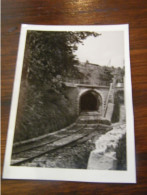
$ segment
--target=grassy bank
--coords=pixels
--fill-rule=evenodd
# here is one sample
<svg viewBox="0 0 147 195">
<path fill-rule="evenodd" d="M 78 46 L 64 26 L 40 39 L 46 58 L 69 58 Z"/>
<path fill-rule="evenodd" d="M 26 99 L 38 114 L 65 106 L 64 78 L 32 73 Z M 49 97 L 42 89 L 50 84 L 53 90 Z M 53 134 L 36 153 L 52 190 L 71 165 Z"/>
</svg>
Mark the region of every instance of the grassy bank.
<svg viewBox="0 0 147 195">
<path fill-rule="evenodd" d="M 58 94 L 53 91 L 48 90 L 43 87 L 39 88 L 29 85 L 26 82 L 22 83 L 18 109 L 17 116 L 14 141 L 16 141 L 15 142 L 24 140 L 39 136 L 44 134 L 53 132 L 65 127 L 72 123 L 75 119 L 76 117 L 73 113 L 70 106 L 70 102 L 68 98 L 64 95 L 65 89 L 62 90 L 62 93 L 58 93 Z"/>
</svg>

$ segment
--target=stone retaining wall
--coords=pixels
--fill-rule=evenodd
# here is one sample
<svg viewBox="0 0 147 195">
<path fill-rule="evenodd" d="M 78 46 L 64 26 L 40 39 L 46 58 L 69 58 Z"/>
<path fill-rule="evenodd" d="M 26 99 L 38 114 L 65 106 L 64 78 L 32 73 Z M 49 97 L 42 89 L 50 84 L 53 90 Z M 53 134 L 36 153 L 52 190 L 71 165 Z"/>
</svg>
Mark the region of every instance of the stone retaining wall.
<svg viewBox="0 0 147 195">
<path fill-rule="evenodd" d="M 116 152 L 117 147 L 120 140 L 124 136 L 126 132 L 126 128 L 125 124 L 118 124 L 113 126 L 113 130 L 110 131 L 100 137 L 95 143 L 95 145 L 96 149 L 91 152 L 89 157 L 87 169 L 107 170 L 116 170 L 117 165 Z"/>
</svg>

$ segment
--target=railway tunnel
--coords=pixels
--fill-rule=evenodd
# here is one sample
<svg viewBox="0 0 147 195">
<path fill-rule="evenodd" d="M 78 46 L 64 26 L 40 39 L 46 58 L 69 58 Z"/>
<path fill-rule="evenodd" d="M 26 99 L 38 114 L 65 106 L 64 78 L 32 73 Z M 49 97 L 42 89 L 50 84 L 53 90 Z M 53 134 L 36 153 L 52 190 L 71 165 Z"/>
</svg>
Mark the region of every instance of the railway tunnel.
<svg viewBox="0 0 147 195">
<path fill-rule="evenodd" d="M 101 96 L 97 91 L 93 90 L 88 90 L 81 94 L 81 95 L 79 99 L 79 112 L 78 123 L 83 124 L 87 124 L 87 123 L 95 125 L 99 123 L 99 121 L 102 116 L 102 100 Z"/>
<path fill-rule="evenodd" d="M 99 94 L 94 91 L 90 91 L 92 90 L 88 91 L 82 94 L 80 98 L 79 105 L 80 114 L 82 112 L 91 112 L 95 111 L 100 112 L 100 109 L 101 103 Z"/>
</svg>

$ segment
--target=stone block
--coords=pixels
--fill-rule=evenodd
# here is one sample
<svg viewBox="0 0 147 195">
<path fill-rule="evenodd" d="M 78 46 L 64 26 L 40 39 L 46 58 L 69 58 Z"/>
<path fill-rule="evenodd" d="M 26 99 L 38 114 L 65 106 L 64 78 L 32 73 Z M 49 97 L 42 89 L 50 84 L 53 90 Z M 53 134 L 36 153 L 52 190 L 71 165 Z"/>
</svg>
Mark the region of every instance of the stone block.
<svg viewBox="0 0 147 195">
<path fill-rule="evenodd" d="M 106 170 L 116 170 L 117 163 L 116 154 L 116 150 L 118 146 L 120 140 L 126 132 L 125 125 L 118 125 L 113 127 L 113 130 L 110 131 L 103 135 L 97 140 L 95 141 L 95 145 L 96 149 L 91 152 L 89 157 L 88 164 L 87 168 L 89 169 Z"/>
<path fill-rule="evenodd" d="M 105 170 L 112 170 L 116 169 L 116 161 L 117 163 L 116 157 L 116 153 L 114 152 L 105 153 L 101 152 L 93 151 L 92 153 L 91 151 L 90 158 L 90 159 L 88 163 L 88 169 L 92 169 Z"/>
</svg>

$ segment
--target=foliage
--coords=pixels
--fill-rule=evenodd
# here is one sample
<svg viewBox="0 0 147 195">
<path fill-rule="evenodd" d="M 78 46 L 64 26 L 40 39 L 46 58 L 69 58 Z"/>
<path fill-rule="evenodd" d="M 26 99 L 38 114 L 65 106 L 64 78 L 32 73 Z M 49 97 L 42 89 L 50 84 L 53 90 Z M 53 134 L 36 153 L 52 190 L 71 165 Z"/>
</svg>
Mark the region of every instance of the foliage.
<svg viewBox="0 0 147 195">
<path fill-rule="evenodd" d="M 93 35 L 94 36 L 98 36 L 98 34 L 93 32 L 56 32 L 32 31 L 28 31 L 26 45 L 26 49 L 24 63 L 24 74 L 27 76 L 28 80 L 31 84 L 44 85 L 44 84 L 48 86 L 48 88 L 57 91 L 61 86 L 62 81 L 61 83 L 62 78 L 70 76 L 77 76 L 78 72 L 74 66 L 73 65 L 78 63 L 78 60 L 77 60 L 75 55 L 73 54 L 76 49 L 77 51 L 77 44 L 80 43 L 89 36 Z"/>
<path fill-rule="evenodd" d="M 75 117 L 72 112 L 70 108 L 70 103 L 64 96 L 60 94 L 57 96 L 54 92 L 50 92 L 42 90 L 38 90 L 34 86 L 30 85 L 28 85 L 26 90 L 26 86 L 23 82 L 21 88 L 21 101 L 19 101 L 19 105 L 18 109 L 16 125 L 15 134 L 15 140 L 13 141 L 18 141 L 25 140 L 45 134 L 64 128 L 66 126 L 70 125 L 75 119 Z"/>
<path fill-rule="evenodd" d="M 111 123 L 119 122 L 120 116 L 120 105 L 123 104 L 124 104 L 124 92 L 122 91 L 117 91 L 119 92 L 115 93 L 114 100 L 114 108 L 111 121 L 113 122 Z"/>
<path fill-rule="evenodd" d="M 116 150 L 117 165 L 117 170 L 125 170 L 127 169 L 126 154 L 126 134 L 122 137 L 123 138 L 119 140 L 119 142 L 118 146 Z"/>
<path fill-rule="evenodd" d="M 103 73 L 101 75 L 100 73 L 100 78 L 101 80 L 106 82 L 107 83 L 111 83 L 112 82 L 113 74 L 113 69 L 109 67 L 105 66 L 104 69 Z"/>
<path fill-rule="evenodd" d="M 77 48 L 77 44 L 80 43 L 89 36 L 98 36 L 98 34 L 90 32 L 55 32 L 33 31 L 28 31 L 27 35 L 25 52 L 20 93 L 16 125 L 14 141 L 19 141 L 35 137 L 43 134 L 52 132 L 60 129 L 72 123 L 75 119 L 75 115 L 72 111 L 70 106 L 70 102 L 66 96 L 66 88 L 62 82 L 65 77 L 70 77 L 72 74 L 72 78 L 77 77 L 81 77 L 74 65 L 78 63 L 78 61 L 73 53 Z"/>
</svg>

